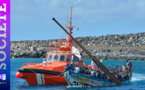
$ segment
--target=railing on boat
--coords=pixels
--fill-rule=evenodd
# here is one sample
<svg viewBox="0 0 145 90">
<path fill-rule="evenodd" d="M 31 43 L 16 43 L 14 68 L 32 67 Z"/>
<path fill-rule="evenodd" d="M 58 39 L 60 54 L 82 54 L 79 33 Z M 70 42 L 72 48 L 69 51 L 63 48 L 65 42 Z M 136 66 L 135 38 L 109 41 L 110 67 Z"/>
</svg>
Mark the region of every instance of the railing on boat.
<svg viewBox="0 0 145 90">
<path fill-rule="evenodd" d="M 29 63 L 24 63 L 23 66 L 30 65 L 36 65 L 41 63 L 33 63 L 27 62 Z"/>
<path fill-rule="evenodd" d="M 71 43 L 67 42 L 69 41 L 61 40 L 61 39 L 57 42 L 50 42 L 50 43 L 52 46 L 52 51 L 58 50 L 56 49 L 58 48 L 59 50 L 62 45 L 66 45 L 71 44 Z M 79 47 L 78 46 L 73 40 L 72 43 L 72 45 L 74 45 L 76 49 L 78 47 L 80 52 L 81 48 Z M 70 46 L 69 49 L 70 50 L 71 50 Z"/>
</svg>

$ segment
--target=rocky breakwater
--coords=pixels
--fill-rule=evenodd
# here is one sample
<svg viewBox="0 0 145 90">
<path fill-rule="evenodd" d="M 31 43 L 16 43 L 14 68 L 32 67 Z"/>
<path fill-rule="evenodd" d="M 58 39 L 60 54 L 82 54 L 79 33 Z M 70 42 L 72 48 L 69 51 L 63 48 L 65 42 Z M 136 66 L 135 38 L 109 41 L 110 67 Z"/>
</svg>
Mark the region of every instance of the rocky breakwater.
<svg viewBox="0 0 145 90">
<path fill-rule="evenodd" d="M 119 35 L 115 34 L 113 35 L 109 35 L 103 36 L 103 35 L 98 37 L 94 36 L 94 37 L 89 36 L 85 37 L 77 37 L 76 39 L 89 50 L 92 54 L 93 55 L 99 59 L 108 60 L 145 60 L 145 33 L 138 33 L 134 34 L 127 34 Z M 20 58 L 41 58 L 45 57 L 47 50 L 51 50 L 51 42 L 56 42 L 59 40 L 55 39 L 57 40 L 44 40 L 26 41 L 11 41 L 11 57 Z M 83 58 L 88 59 L 90 59 L 86 53 L 82 51 L 83 55 Z"/>
<path fill-rule="evenodd" d="M 41 58 L 45 57 L 47 51 L 50 50 L 51 50 L 51 42 L 57 42 L 57 40 L 36 40 L 32 41 L 11 41 L 11 57 L 20 58 Z"/>
</svg>

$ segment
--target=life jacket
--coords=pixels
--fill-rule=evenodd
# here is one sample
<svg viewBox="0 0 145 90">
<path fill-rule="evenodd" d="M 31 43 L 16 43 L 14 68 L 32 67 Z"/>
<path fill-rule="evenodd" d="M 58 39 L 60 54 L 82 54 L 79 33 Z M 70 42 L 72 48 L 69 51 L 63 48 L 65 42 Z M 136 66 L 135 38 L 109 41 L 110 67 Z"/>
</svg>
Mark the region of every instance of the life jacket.
<svg viewBox="0 0 145 90">
<path fill-rule="evenodd" d="M 108 75 L 106 75 L 107 79 L 109 80 L 110 79 Z"/>
</svg>

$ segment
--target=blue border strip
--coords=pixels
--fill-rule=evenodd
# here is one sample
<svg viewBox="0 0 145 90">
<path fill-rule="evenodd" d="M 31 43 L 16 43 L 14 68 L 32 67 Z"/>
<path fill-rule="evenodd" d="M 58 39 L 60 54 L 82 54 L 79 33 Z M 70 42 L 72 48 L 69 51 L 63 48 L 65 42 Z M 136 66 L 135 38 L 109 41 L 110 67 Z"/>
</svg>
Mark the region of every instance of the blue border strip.
<svg viewBox="0 0 145 90">
<path fill-rule="evenodd" d="M 0 0 L 0 90 L 10 90 L 10 0 Z"/>
</svg>

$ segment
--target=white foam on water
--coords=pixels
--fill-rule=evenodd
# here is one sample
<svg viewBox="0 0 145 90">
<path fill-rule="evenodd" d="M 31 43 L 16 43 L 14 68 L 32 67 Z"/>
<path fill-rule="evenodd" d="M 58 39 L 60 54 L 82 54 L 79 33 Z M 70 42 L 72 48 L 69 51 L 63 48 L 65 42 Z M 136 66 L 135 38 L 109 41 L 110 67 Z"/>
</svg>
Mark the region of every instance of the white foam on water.
<svg viewBox="0 0 145 90">
<path fill-rule="evenodd" d="M 145 74 L 143 74 L 133 73 L 132 76 L 132 81 L 131 79 L 132 82 L 137 81 L 145 80 Z"/>
</svg>

